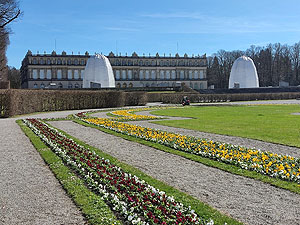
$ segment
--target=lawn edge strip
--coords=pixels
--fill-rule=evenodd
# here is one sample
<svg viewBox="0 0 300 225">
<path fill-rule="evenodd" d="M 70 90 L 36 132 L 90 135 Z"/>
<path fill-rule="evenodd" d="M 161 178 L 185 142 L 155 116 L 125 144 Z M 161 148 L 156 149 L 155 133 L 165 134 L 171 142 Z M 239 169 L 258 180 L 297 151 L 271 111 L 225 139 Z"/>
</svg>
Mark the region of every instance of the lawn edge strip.
<svg viewBox="0 0 300 225">
<path fill-rule="evenodd" d="M 99 156 L 107 159 L 116 166 L 121 167 L 125 171 L 145 181 L 152 186 L 160 190 L 164 191 L 167 195 L 172 196 L 179 202 L 183 203 L 184 205 L 188 205 L 192 207 L 199 216 L 206 219 L 213 219 L 215 224 L 243 224 L 243 223 L 225 214 L 220 212 L 216 209 L 207 204 L 202 202 L 186 193 L 182 192 L 175 188 L 146 174 L 133 166 L 127 164 L 108 154 L 104 152 L 99 149 L 89 145 L 82 141 L 70 135 L 64 131 L 60 129 L 56 128 L 50 124 L 46 122 L 49 126 L 56 129 L 67 137 L 71 139 L 80 145 L 93 151 Z M 79 120 L 75 119 L 73 121 L 82 125 L 87 125 Z M 96 127 L 91 127 L 97 129 L 98 127 L 94 126 Z M 104 131 L 109 134 L 112 133 Z M 98 130 L 102 131 L 101 128 Z"/>
<path fill-rule="evenodd" d="M 103 128 L 96 125 L 89 124 L 82 121 L 78 119 L 74 119 L 73 121 L 81 125 L 88 127 L 94 128 L 104 132 L 115 136 L 120 137 L 126 140 L 131 141 L 151 147 L 168 153 L 177 155 L 185 158 L 205 165 L 211 167 L 219 169 L 229 173 L 249 178 L 257 180 L 271 185 L 280 188 L 293 192 L 297 194 L 300 194 L 299 184 L 295 182 L 284 181 L 284 180 L 278 178 L 274 178 L 258 173 L 254 171 L 246 170 L 231 164 L 227 164 L 222 162 L 213 160 L 193 154 L 178 150 L 173 149 L 169 147 L 156 143 L 131 136 L 127 135 L 108 129 Z"/>
<path fill-rule="evenodd" d="M 22 120 L 17 120 L 16 122 L 24 133 L 29 139 L 44 161 L 49 167 L 51 171 L 55 176 L 67 194 L 81 211 L 83 215 L 89 224 L 101 224 L 105 225 L 118 224 L 122 224 L 115 216 L 114 214 L 107 205 L 101 198 L 86 187 L 83 181 L 66 166 L 64 164 L 60 158 L 37 136 L 33 132 L 30 128 L 25 125 Z"/>
</svg>

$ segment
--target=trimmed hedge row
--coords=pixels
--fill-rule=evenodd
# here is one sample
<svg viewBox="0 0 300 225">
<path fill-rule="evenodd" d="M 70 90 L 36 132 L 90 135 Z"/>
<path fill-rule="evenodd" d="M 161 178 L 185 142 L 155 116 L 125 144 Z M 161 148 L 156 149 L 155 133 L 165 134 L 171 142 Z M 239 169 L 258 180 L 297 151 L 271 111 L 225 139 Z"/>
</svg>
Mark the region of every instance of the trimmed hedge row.
<svg viewBox="0 0 300 225">
<path fill-rule="evenodd" d="M 36 112 L 81 109 L 104 108 L 110 108 L 115 107 L 144 105 L 148 102 L 158 102 L 178 104 L 181 103 L 183 97 L 188 96 L 191 101 L 195 103 L 200 102 L 215 102 L 238 101 L 267 100 L 290 99 L 300 98 L 300 92 L 265 93 L 251 93 L 229 94 L 201 94 L 184 92 L 170 93 L 156 93 L 134 92 L 112 91 L 105 90 L 100 91 L 92 90 L 25 90 L 10 89 L 6 90 L 0 90 L 0 117 L 10 117 L 15 115 L 26 114 Z"/>
<path fill-rule="evenodd" d="M 0 117 L 10 117 L 15 115 L 26 114 L 35 112 L 67 110 L 82 109 L 103 108 L 120 107 L 128 105 L 144 105 L 146 102 L 146 96 L 145 92 L 133 92 L 129 93 L 120 91 L 102 91 L 80 90 L 21 90 L 12 89 L 8 90 L 0 90 Z"/>
<path fill-rule="evenodd" d="M 191 102 L 195 103 L 210 102 L 215 102 L 238 101 L 243 101 L 266 100 L 274 100 L 289 99 L 293 99 L 300 98 L 300 92 L 284 92 L 280 93 L 253 93 L 231 94 L 206 94 L 184 93 L 172 93 L 160 94 L 160 96 L 155 94 L 147 93 L 148 97 L 148 101 L 151 102 L 152 100 L 165 103 L 177 104 L 181 103 L 182 100 L 184 96 L 188 96 Z"/>
</svg>

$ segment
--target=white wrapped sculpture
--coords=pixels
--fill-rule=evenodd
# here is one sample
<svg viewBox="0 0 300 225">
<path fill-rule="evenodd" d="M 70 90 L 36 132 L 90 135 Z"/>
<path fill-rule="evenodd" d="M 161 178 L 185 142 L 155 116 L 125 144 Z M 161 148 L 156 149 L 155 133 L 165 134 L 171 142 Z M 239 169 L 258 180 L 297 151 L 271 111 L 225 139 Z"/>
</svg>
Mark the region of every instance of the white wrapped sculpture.
<svg viewBox="0 0 300 225">
<path fill-rule="evenodd" d="M 258 88 L 259 86 L 258 76 L 257 71 L 252 59 L 250 57 L 242 56 L 235 60 L 231 70 L 229 81 L 229 88 Z"/>
<path fill-rule="evenodd" d="M 96 54 L 95 56 L 91 56 L 88 60 L 84 71 L 83 82 L 83 88 L 114 88 L 115 86 L 115 81 L 113 71 L 110 63 L 107 57 L 103 56 L 105 55 Z"/>
</svg>

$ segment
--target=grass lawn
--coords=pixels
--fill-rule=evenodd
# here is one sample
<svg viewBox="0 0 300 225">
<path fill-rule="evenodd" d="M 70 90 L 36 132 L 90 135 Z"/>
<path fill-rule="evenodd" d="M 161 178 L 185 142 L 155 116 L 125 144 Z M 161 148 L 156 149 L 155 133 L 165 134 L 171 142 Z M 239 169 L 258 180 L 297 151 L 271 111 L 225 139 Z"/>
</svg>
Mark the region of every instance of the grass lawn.
<svg viewBox="0 0 300 225">
<path fill-rule="evenodd" d="M 195 119 L 184 120 L 162 121 L 153 122 L 155 123 L 169 126 L 185 128 L 212 133 L 244 137 L 287 145 L 300 147 L 300 115 L 292 115 L 290 114 L 300 112 L 300 105 L 252 105 L 250 106 L 222 106 L 190 107 L 160 110 L 151 112 L 155 115 L 170 116 L 190 117 Z"/>
</svg>

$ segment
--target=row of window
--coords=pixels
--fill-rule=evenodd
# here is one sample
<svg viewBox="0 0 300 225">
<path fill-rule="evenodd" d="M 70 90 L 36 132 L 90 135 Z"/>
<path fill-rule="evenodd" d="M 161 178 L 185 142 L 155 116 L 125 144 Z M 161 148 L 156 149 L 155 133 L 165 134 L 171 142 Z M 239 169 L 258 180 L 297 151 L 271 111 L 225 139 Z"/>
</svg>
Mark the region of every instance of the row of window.
<svg viewBox="0 0 300 225">
<path fill-rule="evenodd" d="M 52 59 L 48 58 L 47 59 L 39 58 L 41 59 L 33 58 L 30 63 L 36 65 L 40 64 L 41 65 L 45 65 L 45 64 L 49 65 L 53 64 L 58 65 L 84 65 L 86 64 L 86 60 L 82 59 L 81 60 L 75 59 L 59 59 L 61 58 L 55 59 L 56 58 Z"/>
<path fill-rule="evenodd" d="M 203 61 L 191 60 L 157 60 L 159 61 L 155 60 L 121 60 L 117 59 L 115 60 L 111 60 L 111 65 L 114 66 L 157 66 L 203 66 L 205 65 L 201 62 Z"/>
<path fill-rule="evenodd" d="M 163 83 L 151 83 L 153 84 L 147 83 L 143 85 L 146 87 L 173 87 L 177 84 L 173 83 L 165 82 Z M 190 83 L 190 87 L 193 89 L 199 90 L 200 89 L 204 89 L 204 84 L 202 83 Z M 128 88 L 126 87 L 132 88 L 133 86 L 133 84 L 132 83 L 126 84 L 128 83 L 117 83 L 116 86 L 116 88 Z"/>
<path fill-rule="evenodd" d="M 61 83 L 60 82 L 57 86 L 57 87 L 55 85 L 55 88 L 68 88 L 70 89 L 75 88 L 82 88 L 83 85 L 82 84 L 80 85 L 77 83 L 74 84 L 74 85 L 71 83 L 67 84 L 69 85 L 64 87 L 65 86 Z M 40 89 L 49 88 L 51 87 L 51 83 L 48 83 L 47 86 L 43 83 L 40 84 L 40 86 L 36 83 L 34 83 L 33 88 L 37 89 L 40 88 Z"/>
<path fill-rule="evenodd" d="M 70 79 L 80 79 L 84 74 L 84 70 L 68 70 L 64 72 L 65 73 L 63 76 L 63 71 L 60 69 L 59 68 L 56 72 L 56 78 L 54 72 L 53 74 L 51 69 L 44 69 L 36 70 L 38 69 L 33 69 L 32 72 L 32 79 L 61 79 L 65 78 Z"/>
<path fill-rule="evenodd" d="M 178 75 L 176 76 L 176 71 L 174 70 L 161 70 L 158 72 L 155 70 L 140 70 L 139 75 L 139 79 L 142 80 L 154 80 L 158 79 L 163 80 L 171 80 L 169 79 L 175 80 L 176 78 L 177 77 L 182 80 L 185 79 L 191 79 L 189 80 L 195 79 L 195 80 L 199 79 L 203 79 L 205 78 L 204 71 L 202 70 L 189 70 L 187 74 L 185 76 L 185 71 L 183 70 L 177 71 Z M 132 70 L 115 70 L 115 79 L 118 80 L 134 80 Z"/>
</svg>

